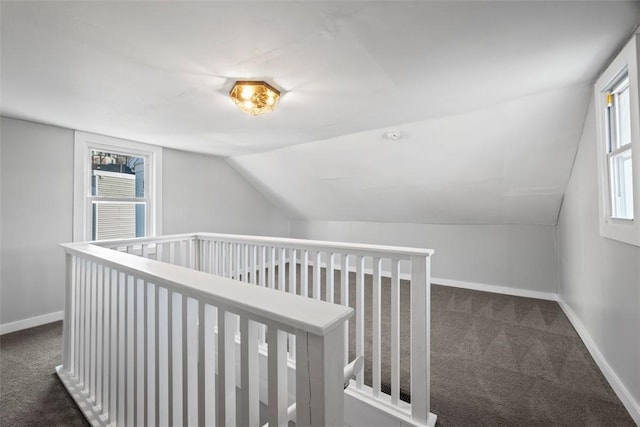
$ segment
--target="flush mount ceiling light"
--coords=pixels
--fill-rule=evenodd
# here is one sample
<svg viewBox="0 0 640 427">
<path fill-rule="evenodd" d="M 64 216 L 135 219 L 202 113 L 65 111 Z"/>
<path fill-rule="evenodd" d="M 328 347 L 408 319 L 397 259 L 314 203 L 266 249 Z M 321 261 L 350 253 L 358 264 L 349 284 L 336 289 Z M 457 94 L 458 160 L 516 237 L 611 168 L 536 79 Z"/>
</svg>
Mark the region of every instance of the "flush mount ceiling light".
<svg viewBox="0 0 640 427">
<path fill-rule="evenodd" d="M 270 85 L 263 81 L 237 81 L 231 89 L 230 94 L 231 98 L 240 110 L 255 116 L 264 114 L 273 111 L 280 97 L 280 92 Z"/>
</svg>

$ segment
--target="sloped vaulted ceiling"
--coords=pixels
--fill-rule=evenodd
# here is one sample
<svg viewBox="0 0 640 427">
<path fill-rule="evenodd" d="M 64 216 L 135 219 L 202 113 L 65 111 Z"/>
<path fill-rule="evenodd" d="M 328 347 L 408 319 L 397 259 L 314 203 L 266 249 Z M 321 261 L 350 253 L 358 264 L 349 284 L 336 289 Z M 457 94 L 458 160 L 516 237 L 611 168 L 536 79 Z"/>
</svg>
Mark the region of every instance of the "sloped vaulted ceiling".
<svg viewBox="0 0 640 427">
<path fill-rule="evenodd" d="M 361 220 L 430 223 L 498 224 L 509 223 L 554 224 L 591 94 L 591 84 L 614 51 L 629 37 L 640 17 L 640 3 L 615 1 L 409 2 L 1 2 L 1 114 L 225 157 L 293 217 L 332 220 Z M 226 95 L 235 78 L 267 78 L 285 93 L 275 113 L 255 118 L 240 114 Z M 396 141 L 383 138 L 388 129 L 398 129 L 403 137 Z"/>
</svg>

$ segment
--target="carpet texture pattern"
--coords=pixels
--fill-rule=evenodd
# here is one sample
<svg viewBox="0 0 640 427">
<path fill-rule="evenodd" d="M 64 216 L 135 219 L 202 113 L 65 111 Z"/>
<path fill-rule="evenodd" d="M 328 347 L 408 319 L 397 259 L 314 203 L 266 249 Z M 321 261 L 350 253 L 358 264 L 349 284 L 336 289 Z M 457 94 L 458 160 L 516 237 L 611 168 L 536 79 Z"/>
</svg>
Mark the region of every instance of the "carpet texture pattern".
<svg viewBox="0 0 640 427">
<path fill-rule="evenodd" d="M 439 286 L 432 286 L 432 359 L 432 411 L 437 414 L 439 426 L 635 426 L 634 422 L 607 382 L 559 305 L 555 302 Z"/>
<path fill-rule="evenodd" d="M 438 415 L 438 426 L 635 426 L 633 421 L 606 381 L 559 306 L 554 302 L 438 286 L 432 286 L 432 352 L 431 357 L 432 411 Z M 0 336 L 0 426 L 81 426 L 88 425 L 73 401 L 55 375 L 53 368 L 61 363 L 62 326 L 61 322 Z M 408 353 L 402 351 L 402 388 L 408 390 L 409 378 Z M 402 312 L 402 344 L 408 346 L 408 310 Z M 383 358 L 388 361 L 389 327 L 383 327 Z M 390 287 L 389 280 L 383 280 L 382 290 L 383 304 L 387 304 Z M 370 325 L 371 313 L 370 294 L 366 293 L 366 320 Z M 365 383 L 371 383 L 371 368 L 368 362 L 365 367 Z M 401 300 L 408 300 L 408 286 L 401 284 Z M 371 337 L 367 334 L 365 347 L 369 356 Z M 383 362 L 383 382 L 388 381 L 388 376 Z"/>
<path fill-rule="evenodd" d="M 54 368 L 62 363 L 62 321 L 0 336 L 0 427 L 40 426 L 90 426 L 56 375 Z"/>
</svg>

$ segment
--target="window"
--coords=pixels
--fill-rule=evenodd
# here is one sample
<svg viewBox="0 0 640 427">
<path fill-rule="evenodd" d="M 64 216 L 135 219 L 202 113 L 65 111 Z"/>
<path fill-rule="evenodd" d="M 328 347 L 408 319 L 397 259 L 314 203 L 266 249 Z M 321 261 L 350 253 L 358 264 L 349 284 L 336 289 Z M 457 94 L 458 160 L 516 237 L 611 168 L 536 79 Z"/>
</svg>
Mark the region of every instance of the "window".
<svg viewBox="0 0 640 427">
<path fill-rule="evenodd" d="M 608 187 L 611 199 L 611 218 L 634 220 L 633 207 L 633 198 L 631 132 L 630 107 L 630 93 L 628 72 L 626 70 L 606 94 L 606 108 L 605 123 L 607 142 L 606 146 L 608 165 Z"/>
<path fill-rule="evenodd" d="M 599 78 L 595 85 L 595 90 L 598 133 L 598 164 L 600 191 L 600 234 L 605 237 L 640 246 L 640 176 L 640 168 L 637 164 L 640 160 L 640 139 L 638 97 L 638 85 L 636 39 L 635 35 Z"/>
<path fill-rule="evenodd" d="M 116 239 L 152 236 L 160 233 L 159 211 L 161 178 L 160 173 L 162 151 L 159 147 L 113 138 L 81 132 L 75 133 L 74 207 L 74 241 Z"/>
</svg>

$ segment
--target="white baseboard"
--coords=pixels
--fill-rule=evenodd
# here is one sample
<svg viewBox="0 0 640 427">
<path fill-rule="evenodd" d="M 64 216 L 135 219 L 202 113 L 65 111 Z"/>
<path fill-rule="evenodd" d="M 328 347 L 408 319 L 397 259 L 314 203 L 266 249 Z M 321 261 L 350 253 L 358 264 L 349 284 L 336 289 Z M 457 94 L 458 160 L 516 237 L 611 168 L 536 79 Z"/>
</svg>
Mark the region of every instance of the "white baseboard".
<svg viewBox="0 0 640 427">
<path fill-rule="evenodd" d="M 47 314 L 30 318 L 12 322 L 0 325 L 0 335 L 2 335 L 13 332 L 57 321 L 63 320 L 64 316 L 64 312 L 62 311 Z"/>
<path fill-rule="evenodd" d="M 574 311 L 561 297 L 558 297 L 558 303 L 570 321 L 608 382 L 635 422 L 636 424 L 640 425 L 640 402 L 636 401 L 609 364 L 599 349 L 584 325 Z"/>
<path fill-rule="evenodd" d="M 532 298 L 555 301 L 559 300 L 556 293 L 537 291 L 525 289 L 521 289 L 503 286 L 493 285 L 471 282 L 431 277 L 432 284 L 483 291 L 509 295 Z"/>
</svg>

